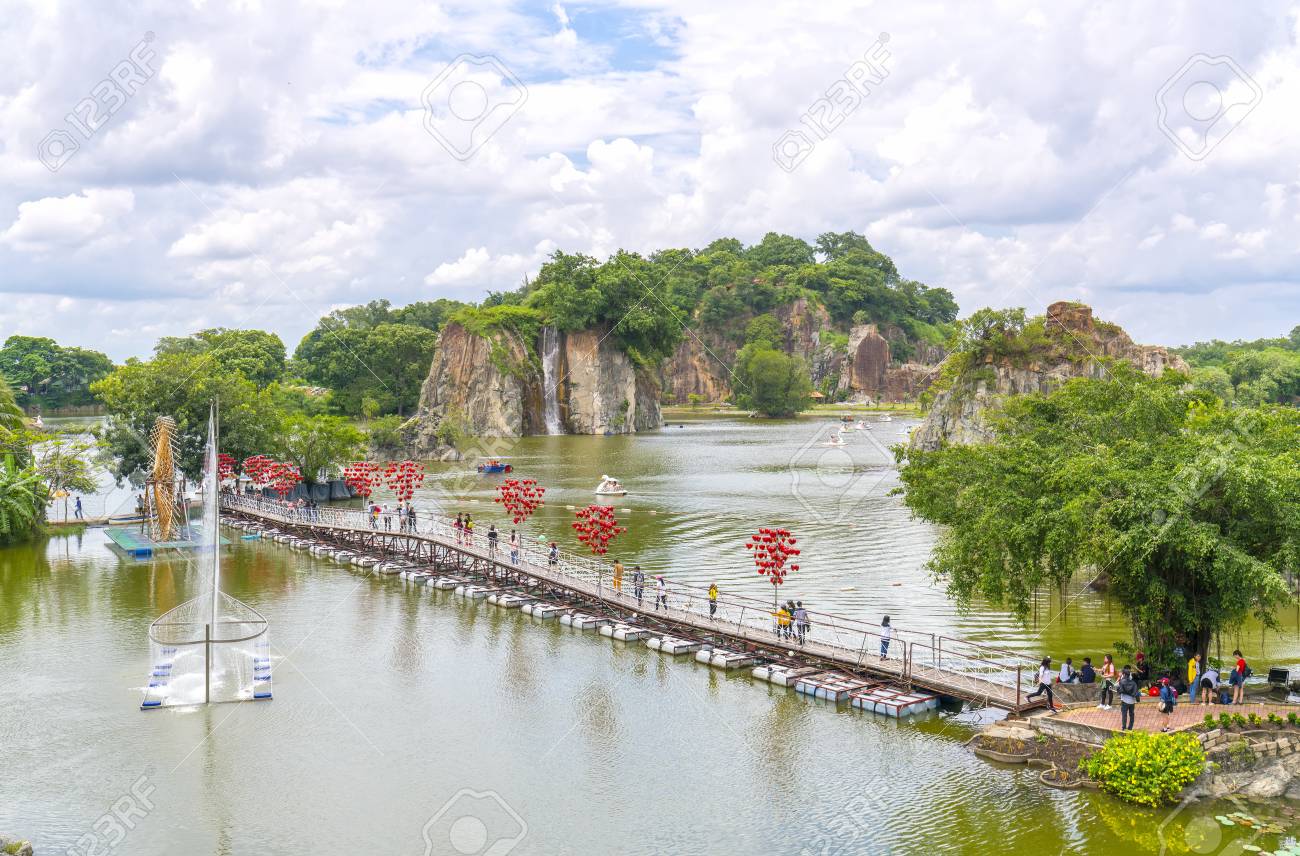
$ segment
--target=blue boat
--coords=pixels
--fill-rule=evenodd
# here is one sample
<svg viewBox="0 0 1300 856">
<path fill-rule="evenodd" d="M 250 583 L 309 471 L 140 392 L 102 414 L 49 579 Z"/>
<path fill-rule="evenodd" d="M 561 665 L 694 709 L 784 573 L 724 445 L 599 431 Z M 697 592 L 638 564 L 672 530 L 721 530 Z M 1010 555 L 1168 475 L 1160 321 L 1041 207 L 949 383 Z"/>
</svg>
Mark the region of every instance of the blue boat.
<svg viewBox="0 0 1300 856">
<path fill-rule="evenodd" d="M 513 469 L 512 465 L 499 458 L 486 458 L 477 467 L 477 471 L 482 474 L 510 473 Z"/>
</svg>

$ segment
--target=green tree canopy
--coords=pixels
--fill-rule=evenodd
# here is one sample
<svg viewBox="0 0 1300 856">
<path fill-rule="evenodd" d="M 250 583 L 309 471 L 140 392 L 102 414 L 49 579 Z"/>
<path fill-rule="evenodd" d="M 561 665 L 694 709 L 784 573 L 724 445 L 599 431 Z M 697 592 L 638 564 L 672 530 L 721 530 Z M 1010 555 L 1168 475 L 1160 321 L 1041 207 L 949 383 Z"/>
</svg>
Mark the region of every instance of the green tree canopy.
<svg viewBox="0 0 1300 856">
<path fill-rule="evenodd" d="M 113 365 L 107 356 L 96 351 L 58 345 L 54 339 L 15 335 L 9 337 L 0 349 L 0 374 L 19 391 L 21 404 L 38 404 L 50 407 L 91 403 L 90 385 L 112 371 Z"/>
<path fill-rule="evenodd" d="M 1125 365 L 1114 365 L 1108 379 L 1074 379 L 1049 394 L 1013 397 L 995 417 L 995 439 L 988 445 L 945 447 L 932 452 L 898 447 L 906 505 L 918 516 L 944 526 L 929 566 L 961 603 L 981 596 L 1025 614 L 1035 590 L 1105 573 L 1111 594 L 1131 617 L 1138 642 L 1152 650 L 1166 652 L 1181 643 L 1205 654 L 1213 632 L 1234 626 L 1250 613 L 1271 625 L 1277 609 L 1292 600 L 1283 573 L 1297 571 L 1300 548 L 1300 412 L 1285 407 L 1231 408 L 1207 392 L 1188 389 L 1185 377 L 1172 372 L 1154 380 Z"/>
<path fill-rule="evenodd" d="M 161 337 L 154 347 L 155 356 L 184 355 L 207 357 L 227 372 L 238 372 L 262 388 L 283 377 L 285 366 L 285 348 L 283 342 L 274 334 L 259 330 L 238 330 L 213 327 L 185 337 Z"/>
<path fill-rule="evenodd" d="M 800 359 L 766 346 L 760 341 L 742 348 L 737 358 L 736 375 L 737 400 L 740 405 L 768 417 L 793 417 L 809 405 L 812 388 L 808 370 Z"/>
<path fill-rule="evenodd" d="M 405 412 L 418 402 L 421 385 L 428 373 L 437 342 L 437 334 L 428 328 L 407 324 L 384 322 L 372 327 L 356 325 L 332 327 L 324 319 L 317 328 L 305 337 L 294 355 L 306 380 L 332 389 L 332 402 L 344 413 L 361 414 L 365 400 L 373 402 L 376 413 Z"/>
<path fill-rule="evenodd" d="M 101 438 L 116 460 L 115 471 L 119 479 L 151 464 L 148 436 L 158 415 L 175 418 L 179 435 L 180 466 L 191 479 L 200 477 L 210 401 L 219 400 L 221 425 L 221 450 L 240 460 L 255 454 L 268 453 L 280 416 L 269 390 L 260 388 L 241 374 L 228 372 L 216 361 L 200 353 L 167 353 L 150 361 L 127 364 L 92 386 L 107 408 L 109 420 L 101 430 Z"/>
<path fill-rule="evenodd" d="M 290 413 L 283 418 L 274 437 L 274 450 L 280 457 L 297 466 L 304 482 L 314 485 L 322 475 L 326 477 L 344 464 L 357 458 L 364 449 L 365 435 L 345 418 L 335 416 L 309 415 L 301 413 Z"/>
</svg>

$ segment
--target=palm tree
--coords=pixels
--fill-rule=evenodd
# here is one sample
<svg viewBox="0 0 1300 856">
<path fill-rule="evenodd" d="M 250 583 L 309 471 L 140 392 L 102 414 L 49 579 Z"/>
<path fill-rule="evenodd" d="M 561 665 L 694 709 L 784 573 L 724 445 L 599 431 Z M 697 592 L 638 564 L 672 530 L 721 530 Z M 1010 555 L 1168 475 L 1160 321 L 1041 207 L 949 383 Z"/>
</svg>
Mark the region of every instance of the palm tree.
<svg viewBox="0 0 1300 856">
<path fill-rule="evenodd" d="M 18 405 L 11 389 L 3 377 L 0 377 L 0 430 L 13 431 L 21 429 L 24 424 L 25 414 Z"/>
<path fill-rule="evenodd" d="M 47 489 L 34 468 L 20 468 L 11 453 L 0 459 L 0 544 L 20 540 L 32 532 L 43 519 L 47 496 Z"/>
</svg>

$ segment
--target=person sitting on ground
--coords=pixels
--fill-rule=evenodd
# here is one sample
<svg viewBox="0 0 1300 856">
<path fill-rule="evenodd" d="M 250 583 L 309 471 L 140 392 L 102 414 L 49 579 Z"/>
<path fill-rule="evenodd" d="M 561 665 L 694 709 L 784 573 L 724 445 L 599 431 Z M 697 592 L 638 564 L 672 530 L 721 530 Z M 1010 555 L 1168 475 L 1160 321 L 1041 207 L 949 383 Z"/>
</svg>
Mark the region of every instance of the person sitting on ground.
<svg viewBox="0 0 1300 856">
<path fill-rule="evenodd" d="M 1216 665 L 1212 661 L 1202 675 L 1199 686 L 1201 693 L 1203 706 L 1210 704 L 1216 700 L 1219 680 L 1219 671 Z"/>
<path fill-rule="evenodd" d="M 1078 681 L 1078 674 L 1073 666 L 1071 657 L 1067 657 L 1061 667 L 1059 674 L 1059 683 L 1073 683 Z"/>
<path fill-rule="evenodd" d="M 1081 668 L 1079 672 L 1079 683 L 1084 684 L 1092 684 L 1096 682 L 1096 672 L 1092 664 L 1090 657 L 1085 657 Z"/>
<path fill-rule="evenodd" d="M 1139 651 L 1135 656 L 1134 679 L 1138 682 L 1139 686 L 1145 686 L 1149 685 L 1151 678 L 1151 670 L 1143 652 Z"/>
</svg>

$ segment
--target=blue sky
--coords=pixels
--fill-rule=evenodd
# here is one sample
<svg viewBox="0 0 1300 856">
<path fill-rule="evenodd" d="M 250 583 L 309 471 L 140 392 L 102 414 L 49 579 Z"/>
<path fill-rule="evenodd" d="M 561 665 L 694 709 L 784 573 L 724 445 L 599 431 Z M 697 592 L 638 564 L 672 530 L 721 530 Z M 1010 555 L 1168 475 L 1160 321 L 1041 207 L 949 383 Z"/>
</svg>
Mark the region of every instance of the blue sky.
<svg viewBox="0 0 1300 856">
<path fill-rule="evenodd" d="M 216 325 L 273 329 L 292 347 L 321 313 L 379 297 L 399 303 L 444 296 L 470 300 L 517 284 L 557 248 L 592 253 L 703 245 L 722 235 L 753 242 L 770 229 L 812 238 L 825 230 L 861 230 L 909 277 L 953 290 L 965 313 L 986 305 L 1041 308 L 1059 298 L 1083 299 L 1146 343 L 1279 335 L 1300 322 L 1296 233 L 1300 218 L 1299 19 L 1292 5 L 1184 3 L 1148 9 L 1086 4 L 685 3 L 659 0 L 579 3 L 248 3 L 5 3 L 0 35 L 12 64 L 0 90 L 0 337 L 19 332 L 101 349 L 118 359 L 149 353 L 156 338 Z"/>
</svg>

